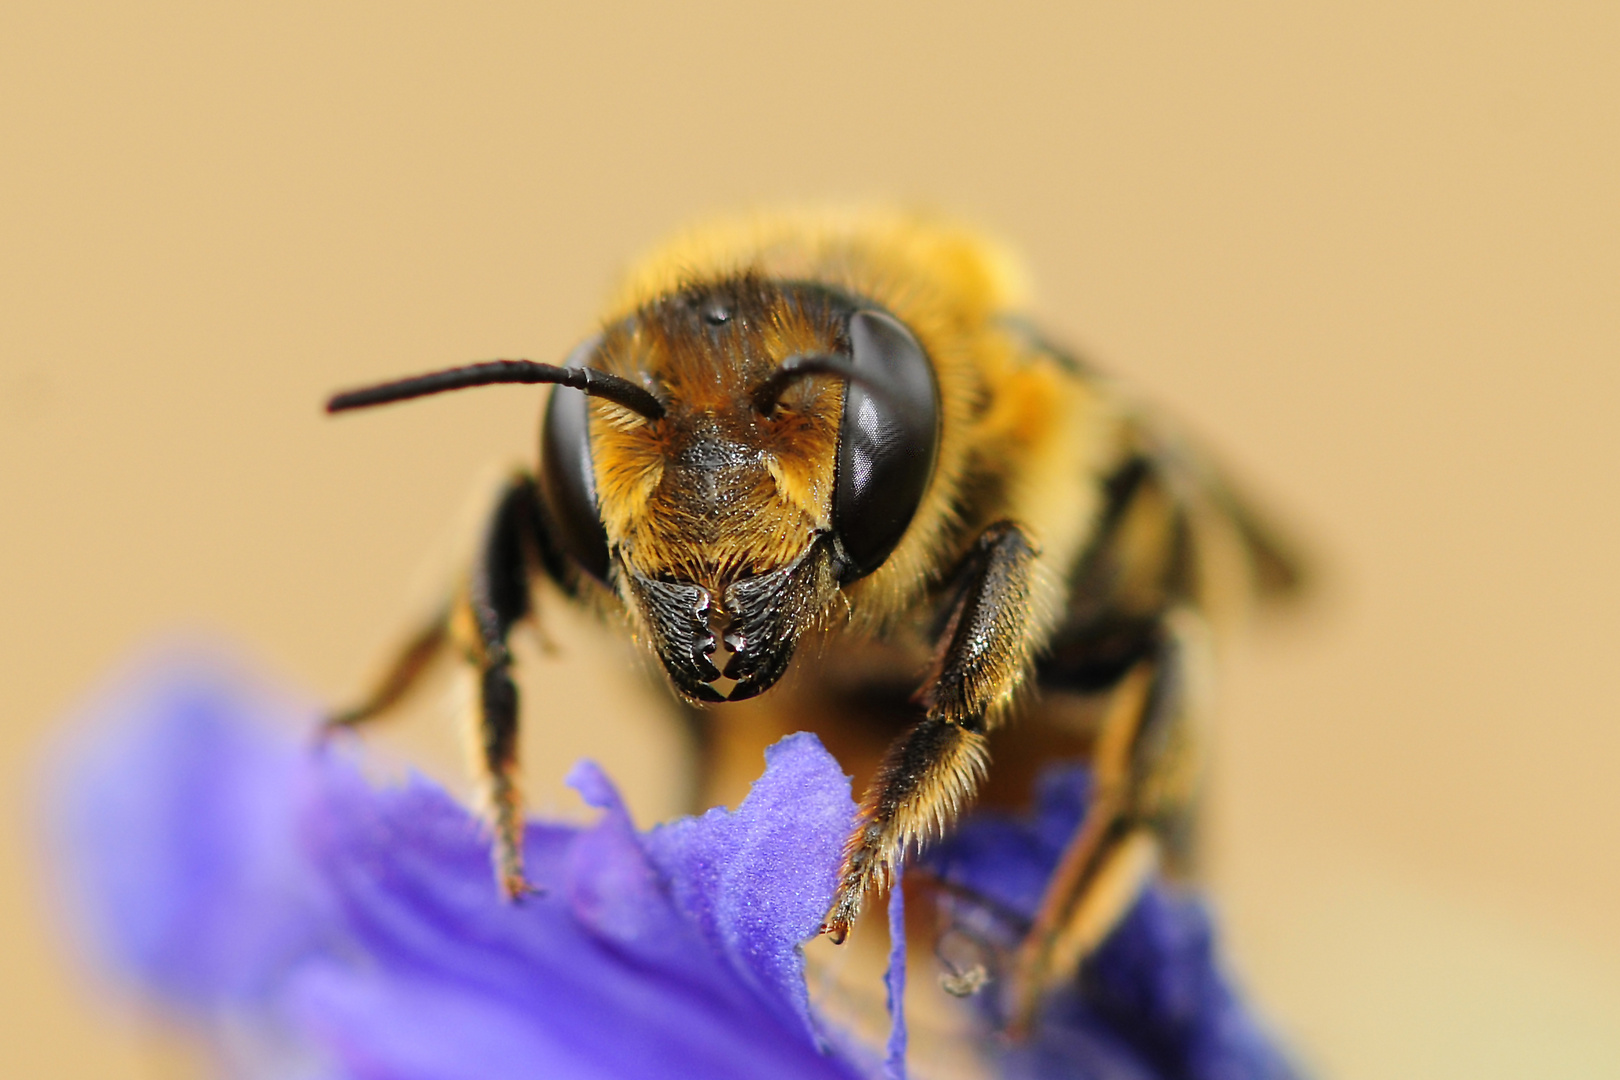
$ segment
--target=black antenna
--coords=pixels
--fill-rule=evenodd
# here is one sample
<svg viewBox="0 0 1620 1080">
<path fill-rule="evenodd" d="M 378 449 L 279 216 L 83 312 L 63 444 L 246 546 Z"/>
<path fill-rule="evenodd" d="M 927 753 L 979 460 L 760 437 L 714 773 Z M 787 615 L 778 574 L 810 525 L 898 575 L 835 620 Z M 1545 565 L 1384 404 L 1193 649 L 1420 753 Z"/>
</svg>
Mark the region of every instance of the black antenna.
<svg viewBox="0 0 1620 1080">
<path fill-rule="evenodd" d="M 831 354 L 803 354 L 787 357 L 752 393 L 753 404 L 759 412 L 767 416 L 773 411 L 782 393 L 793 383 L 808 377 L 831 375 L 856 383 L 881 396 L 888 390 L 870 375 L 857 369 L 849 358 Z"/>
<path fill-rule="evenodd" d="M 618 376 L 592 368 L 564 367 L 521 360 L 496 360 L 416 376 L 336 394 L 327 402 L 326 412 L 334 413 L 396 402 L 452 390 L 496 384 L 557 384 L 571 387 L 618 404 L 650 420 L 661 419 L 665 413 L 664 406 L 652 393 Z"/>
</svg>

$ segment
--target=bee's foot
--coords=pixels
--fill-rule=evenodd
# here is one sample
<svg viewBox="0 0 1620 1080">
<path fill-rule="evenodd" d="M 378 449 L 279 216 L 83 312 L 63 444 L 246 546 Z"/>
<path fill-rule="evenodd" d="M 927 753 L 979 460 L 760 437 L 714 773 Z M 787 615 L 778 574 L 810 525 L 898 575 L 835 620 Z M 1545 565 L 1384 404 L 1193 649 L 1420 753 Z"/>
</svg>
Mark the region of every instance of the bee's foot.
<svg viewBox="0 0 1620 1080">
<path fill-rule="evenodd" d="M 851 927 L 860 913 L 867 884 L 862 874 L 844 876 L 823 922 L 820 932 L 830 937 L 835 944 L 842 944 L 847 937 Z"/>
<path fill-rule="evenodd" d="M 500 885 L 505 900 L 520 906 L 526 899 L 545 895 L 546 890 L 530 882 L 519 872 L 503 874 Z"/>
</svg>

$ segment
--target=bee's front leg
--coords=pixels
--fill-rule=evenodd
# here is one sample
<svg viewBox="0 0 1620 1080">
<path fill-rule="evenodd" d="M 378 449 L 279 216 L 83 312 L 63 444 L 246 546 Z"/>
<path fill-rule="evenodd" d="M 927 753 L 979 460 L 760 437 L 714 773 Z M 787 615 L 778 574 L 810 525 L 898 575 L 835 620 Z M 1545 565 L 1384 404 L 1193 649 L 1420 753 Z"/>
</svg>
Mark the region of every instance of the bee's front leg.
<svg viewBox="0 0 1620 1080">
<path fill-rule="evenodd" d="M 846 844 L 835 895 L 821 931 L 843 942 L 870 888 L 888 888 L 906 851 L 943 832 L 975 793 L 987 766 L 986 732 L 1026 673 L 1035 623 L 1031 610 L 1037 550 L 1020 525 L 1003 521 L 990 526 L 978 539 L 958 575 L 958 595 L 937 647 L 933 666 L 918 695 L 927 715 L 892 744 L 862 801 L 855 829 Z"/>
<path fill-rule="evenodd" d="M 523 875 L 523 811 L 518 764 L 519 694 L 512 676 L 512 656 L 507 642 L 512 628 L 532 611 L 531 570 L 540 552 L 546 549 L 544 518 L 534 477 L 520 472 L 508 483 L 490 520 L 451 627 L 479 674 L 478 722 L 480 762 L 486 776 L 495 832 L 495 869 L 503 893 L 515 900 L 533 891 Z"/>
<path fill-rule="evenodd" d="M 453 600 L 407 639 L 379 680 L 359 704 L 327 718 L 325 731 L 356 726 L 393 708 L 407 696 L 436 657 L 454 644 L 479 673 L 478 738 L 480 764 L 486 775 L 495 832 L 495 864 L 501 888 L 515 899 L 531 891 L 524 878 L 522 862 L 523 813 L 518 781 L 518 692 L 511 675 L 512 657 L 507 643 L 512 627 L 532 612 L 530 572 L 537 560 L 552 573 L 553 555 L 534 477 L 520 471 L 504 485 L 490 517 L 466 583 Z"/>
</svg>

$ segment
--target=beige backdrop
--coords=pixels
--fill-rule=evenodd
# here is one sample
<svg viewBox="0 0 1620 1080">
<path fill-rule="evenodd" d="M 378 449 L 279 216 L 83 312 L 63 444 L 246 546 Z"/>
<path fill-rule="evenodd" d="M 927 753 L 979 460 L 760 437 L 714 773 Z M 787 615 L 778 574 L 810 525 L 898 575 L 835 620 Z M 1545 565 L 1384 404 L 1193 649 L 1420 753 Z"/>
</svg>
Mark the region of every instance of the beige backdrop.
<svg viewBox="0 0 1620 1080">
<path fill-rule="evenodd" d="M 533 447 L 535 393 L 491 391 L 330 423 L 317 410 L 325 392 L 353 382 L 496 355 L 555 359 L 579 336 L 623 260 L 693 215 L 782 200 L 873 198 L 917 200 L 981 221 L 1028 253 L 1047 323 L 1202 431 L 1322 552 L 1331 587 L 1312 615 L 1265 627 L 1229 672 L 1213 805 L 1216 887 L 1245 981 L 1327 1078 L 1620 1076 L 1620 665 L 1620 519 L 1620 5 L 1373 2 L 1306 14 L 1300 5 L 1092 4 L 995 14 L 987 4 L 589 5 L 263 4 L 9 3 L 0 12 L 0 675 L 8 703 L 0 735 L 0 1074 L 13 1078 L 190 1076 L 187 1058 L 147 1020 L 100 997 L 54 933 L 38 879 L 29 788 L 41 747 L 64 708 L 133 647 L 180 626 L 232 636 L 284 677 L 328 698 L 348 688 L 396 625 L 479 476 Z M 594 719 L 639 693 L 602 665 L 598 685 L 557 692 L 527 743 L 544 804 L 567 760 L 586 751 L 628 770 L 674 751 L 666 728 Z M 434 760 L 447 734 L 412 721 L 399 752 Z M 636 805 L 653 815 L 669 796 L 650 778 Z"/>
</svg>

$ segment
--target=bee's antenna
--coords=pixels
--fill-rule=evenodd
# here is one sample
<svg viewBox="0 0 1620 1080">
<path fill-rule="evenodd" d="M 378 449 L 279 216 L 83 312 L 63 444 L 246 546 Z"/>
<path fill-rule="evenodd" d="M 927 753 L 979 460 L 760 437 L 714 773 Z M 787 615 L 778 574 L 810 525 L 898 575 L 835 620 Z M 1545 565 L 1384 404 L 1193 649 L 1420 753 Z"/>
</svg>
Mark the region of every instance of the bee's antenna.
<svg viewBox="0 0 1620 1080">
<path fill-rule="evenodd" d="M 790 385 L 804 378 L 825 375 L 835 376 L 860 385 L 881 395 L 886 390 L 879 382 L 866 373 L 856 369 L 852 361 L 845 357 L 829 354 L 803 354 L 787 357 L 752 393 L 752 401 L 758 411 L 768 416 L 774 409 L 781 395 Z"/>
<path fill-rule="evenodd" d="M 665 413 L 664 405 L 649 391 L 618 376 L 592 368 L 558 366 L 521 360 L 496 360 L 416 376 L 336 394 L 327 402 L 326 411 L 332 413 L 396 402 L 457 389 L 503 383 L 532 384 L 552 383 L 571 387 L 614 402 L 650 420 L 661 419 Z"/>
</svg>

